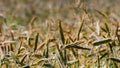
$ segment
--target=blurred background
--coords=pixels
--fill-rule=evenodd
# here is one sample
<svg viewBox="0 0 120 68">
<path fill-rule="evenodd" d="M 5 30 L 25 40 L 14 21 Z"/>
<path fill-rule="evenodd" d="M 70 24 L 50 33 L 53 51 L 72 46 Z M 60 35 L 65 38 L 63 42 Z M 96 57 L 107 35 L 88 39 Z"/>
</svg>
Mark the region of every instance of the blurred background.
<svg viewBox="0 0 120 68">
<path fill-rule="evenodd" d="M 92 13 L 94 9 L 95 9 L 106 12 L 110 13 L 114 13 L 118 15 L 116 16 L 120 16 L 120 12 L 119 14 L 120 8 L 119 6 L 120 0 L 0 0 L 0 14 L 5 16 L 9 19 L 13 19 L 12 18 L 16 19 L 22 23 L 22 24 L 26 25 L 27 21 L 29 21 L 30 18 L 34 15 L 40 16 L 39 17 L 40 19 L 39 20 L 43 22 L 44 21 L 47 19 L 52 18 L 60 18 L 70 20 L 74 19 L 74 14 L 79 14 L 77 15 L 84 13 L 82 12 L 81 12 L 83 8 L 87 9 L 88 11 Z"/>
</svg>

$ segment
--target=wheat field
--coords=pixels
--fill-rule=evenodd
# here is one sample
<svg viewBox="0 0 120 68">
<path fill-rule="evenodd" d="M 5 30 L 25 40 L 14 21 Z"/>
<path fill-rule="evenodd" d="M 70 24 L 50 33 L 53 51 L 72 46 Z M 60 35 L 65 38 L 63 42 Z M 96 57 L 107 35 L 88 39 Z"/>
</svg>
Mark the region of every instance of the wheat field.
<svg viewBox="0 0 120 68">
<path fill-rule="evenodd" d="M 119 5 L 120 1 L 118 0 L 0 0 L 0 68 L 119 68 L 120 64 L 120 23 L 120 12 L 119 14 L 120 9 Z"/>
</svg>

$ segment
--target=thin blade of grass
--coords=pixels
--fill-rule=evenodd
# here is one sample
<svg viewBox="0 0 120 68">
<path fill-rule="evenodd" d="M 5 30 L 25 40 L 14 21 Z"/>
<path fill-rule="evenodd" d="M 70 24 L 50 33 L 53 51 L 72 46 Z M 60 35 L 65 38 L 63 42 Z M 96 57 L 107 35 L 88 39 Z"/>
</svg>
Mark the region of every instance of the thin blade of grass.
<svg viewBox="0 0 120 68">
<path fill-rule="evenodd" d="M 40 50 L 44 47 L 45 43 L 44 41 L 43 43 L 42 43 L 38 46 L 37 50 Z"/>
<path fill-rule="evenodd" d="M 108 53 L 108 52 L 104 53 L 100 58 L 100 60 L 109 54 Z"/>
<path fill-rule="evenodd" d="M 112 54 L 113 53 L 113 49 L 112 44 L 109 43 L 109 47 Z"/>
<path fill-rule="evenodd" d="M 13 45 L 11 43 L 10 46 L 10 51 L 14 51 Z"/>
<path fill-rule="evenodd" d="M 29 47 L 31 44 L 31 40 L 32 39 L 28 38 L 28 43 Z"/>
<path fill-rule="evenodd" d="M 49 50 L 48 45 L 50 41 L 48 40 L 47 39 L 46 46 L 45 57 L 46 58 L 48 58 L 49 54 Z"/>
<path fill-rule="evenodd" d="M 108 58 L 111 60 L 115 62 L 120 63 L 120 59 L 116 58 Z"/>
<path fill-rule="evenodd" d="M 64 63 L 66 66 L 67 62 L 67 54 L 65 49 L 64 51 Z"/>
<path fill-rule="evenodd" d="M 101 27 L 101 30 L 107 33 L 107 30 L 105 28 Z"/>
<path fill-rule="evenodd" d="M 63 48 L 63 49 L 70 48 L 75 48 L 85 50 L 92 50 L 89 48 L 87 48 L 79 46 L 76 44 L 67 44 L 69 45 L 65 45 Z"/>
<path fill-rule="evenodd" d="M 24 61 L 27 56 L 26 54 L 21 60 L 20 64 L 21 63 L 22 65 Z"/>
<path fill-rule="evenodd" d="M 98 41 L 93 42 L 93 45 L 96 46 L 103 44 L 108 43 L 112 41 L 109 37 L 108 39 L 105 39 Z"/>
<path fill-rule="evenodd" d="M 64 59 L 62 52 L 59 47 L 59 45 L 57 45 L 57 51 L 58 51 L 60 56 L 63 61 Z"/>
<path fill-rule="evenodd" d="M 98 54 L 97 60 L 98 58 L 97 63 L 98 67 L 96 68 L 100 68 L 100 59 Z"/>
<path fill-rule="evenodd" d="M 39 17 L 37 16 L 33 16 L 30 21 L 29 24 L 30 28 L 33 29 L 34 25 L 34 21 Z"/>
<path fill-rule="evenodd" d="M 61 20 L 59 20 L 59 30 L 61 38 L 63 45 L 65 42 L 65 40 L 63 30 L 61 24 Z"/>
<path fill-rule="evenodd" d="M 80 26 L 77 36 L 77 40 L 79 40 L 79 36 L 82 30 L 83 25 L 84 23 L 84 19 Z"/>
<path fill-rule="evenodd" d="M 77 59 L 78 55 L 75 51 L 74 48 L 71 48 L 72 52 L 75 58 L 76 57 Z"/>
<path fill-rule="evenodd" d="M 101 15 L 107 19 L 108 17 L 108 15 L 104 12 L 98 11 L 100 10 L 94 10 L 96 11 Z"/>
<path fill-rule="evenodd" d="M 65 68 L 65 66 L 62 62 L 58 54 L 58 52 L 56 55 L 58 62 L 60 66 L 60 68 Z"/>
<path fill-rule="evenodd" d="M 39 34 L 38 32 L 35 38 L 35 41 L 34 52 L 36 51 L 38 44 L 38 38 Z"/>
<path fill-rule="evenodd" d="M 108 35 L 109 37 L 110 35 L 110 31 L 109 27 L 107 23 L 105 23 L 105 27 L 107 31 Z"/>
</svg>

